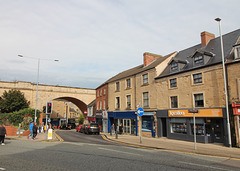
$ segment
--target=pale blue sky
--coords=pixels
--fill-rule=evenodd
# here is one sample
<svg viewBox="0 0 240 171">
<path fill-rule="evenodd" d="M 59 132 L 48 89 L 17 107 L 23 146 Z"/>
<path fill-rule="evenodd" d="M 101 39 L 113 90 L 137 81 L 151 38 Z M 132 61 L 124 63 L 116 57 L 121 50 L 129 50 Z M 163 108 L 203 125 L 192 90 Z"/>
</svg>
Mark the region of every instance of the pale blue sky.
<svg viewBox="0 0 240 171">
<path fill-rule="evenodd" d="M 80 87 L 85 88 L 95 88 L 108 79 L 118 73 L 135 66 L 142 64 L 143 60 L 143 52 L 149 52 L 164 55 L 187 48 L 200 43 L 200 32 L 207 31 L 219 36 L 218 27 L 218 23 L 214 19 L 219 16 L 222 20 L 222 30 L 223 34 L 233 31 L 240 28 L 239 10 L 240 0 L 204 0 L 200 1 L 188 0 L 107 0 L 16 0 L 7 1 L 5 0 L 0 0 L 0 68 L 0 81 L 23 81 L 36 82 L 37 76 L 37 60 L 26 58 L 20 58 L 16 55 L 21 54 L 30 57 L 40 58 L 40 76 L 39 80 L 40 84 Z M 43 59 L 59 59 L 59 62 L 48 61 Z"/>
</svg>

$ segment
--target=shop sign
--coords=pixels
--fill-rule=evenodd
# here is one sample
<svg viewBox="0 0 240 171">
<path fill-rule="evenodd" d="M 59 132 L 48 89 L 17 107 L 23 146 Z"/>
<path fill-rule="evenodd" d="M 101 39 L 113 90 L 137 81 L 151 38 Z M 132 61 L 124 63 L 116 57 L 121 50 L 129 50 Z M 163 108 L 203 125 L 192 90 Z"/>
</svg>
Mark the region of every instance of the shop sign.
<svg viewBox="0 0 240 171">
<path fill-rule="evenodd" d="M 222 109 L 198 109 L 199 114 L 196 114 L 196 117 L 223 117 L 223 114 Z M 193 113 L 189 113 L 192 111 L 186 110 L 169 110 L 168 112 L 168 116 L 171 117 L 193 117 Z"/>
</svg>

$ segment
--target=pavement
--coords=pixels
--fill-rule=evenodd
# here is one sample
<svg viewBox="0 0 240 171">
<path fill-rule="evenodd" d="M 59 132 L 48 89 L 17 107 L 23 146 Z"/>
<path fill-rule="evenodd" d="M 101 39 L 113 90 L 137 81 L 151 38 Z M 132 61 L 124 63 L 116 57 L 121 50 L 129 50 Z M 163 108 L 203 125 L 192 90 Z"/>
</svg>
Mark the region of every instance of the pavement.
<svg viewBox="0 0 240 171">
<path fill-rule="evenodd" d="M 54 130 L 52 134 L 52 139 L 47 139 L 47 135 L 46 134 L 42 132 L 43 133 L 38 133 L 35 139 L 31 141 L 36 141 L 51 142 L 62 141 L 61 137 L 58 136 L 55 132 Z M 7 136 L 6 135 L 5 140 L 28 140 L 30 141 L 31 139 L 32 138 L 27 139 L 29 138 L 26 136 Z"/>
<path fill-rule="evenodd" d="M 185 141 L 170 139 L 164 137 L 158 138 L 142 137 L 142 141 L 140 144 L 140 138 L 139 136 L 131 135 L 118 135 L 118 136 L 117 140 L 115 135 L 111 135 L 107 133 L 101 133 L 101 135 L 105 140 L 130 146 L 134 147 L 152 149 L 156 150 L 169 151 L 181 153 L 212 156 L 216 157 L 220 157 L 229 159 L 240 160 L 240 148 L 231 147 L 233 148 L 231 148 L 224 146 L 221 144 L 205 143 L 207 144 L 201 143 L 197 143 L 196 146 L 196 151 L 195 148 L 194 142 Z M 37 135 L 36 139 L 32 141 L 54 142 L 59 141 L 64 141 L 62 138 L 53 131 L 52 138 L 53 139 L 47 139 L 45 133 L 41 133 Z M 27 140 L 31 141 L 31 139 L 29 139 L 25 136 L 7 136 L 6 139 L 23 140 Z"/>
<path fill-rule="evenodd" d="M 231 159 L 240 160 L 240 148 L 231 147 L 233 148 L 231 148 L 224 146 L 221 144 L 205 143 L 207 144 L 201 143 L 196 143 L 196 151 L 194 142 L 184 141 L 165 138 L 166 137 L 156 138 L 142 137 L 142 143 L 140 143 L 140 138 L 139 136 L 129 135 L 118 135 L 118 139 L 117 140 L 115 135 L 109 135 L 111 134 L 101 133 L 105 140 L 106 139 L 110 141 L 119 143 L 130 146 L 151 149 L 162 150 L 176 152 L 192 154 L 203 155 L 218 157 L 226 158 Z"/>
</svg>

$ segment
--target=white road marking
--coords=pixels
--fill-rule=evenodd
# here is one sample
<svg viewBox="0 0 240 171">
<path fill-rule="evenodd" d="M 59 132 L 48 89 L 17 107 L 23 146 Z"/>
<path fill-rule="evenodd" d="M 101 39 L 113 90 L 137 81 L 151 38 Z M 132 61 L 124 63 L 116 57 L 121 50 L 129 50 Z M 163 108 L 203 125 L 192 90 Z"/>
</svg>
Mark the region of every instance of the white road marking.
<svg viewBox="0 0 240 171">
<path fill-rule="evenodd" d="M 0 168 L 0 170 L 7 170 L 4 168 Z"/>
<path fill-rule="evenodd" d="M 177 162 L 189 165 L 197 166 L 209 168 L 221 170 L 229 171 L 230 170 L 226 169 L 210 166 L 207 166 L 199 164 L 191 163 L 180 161 Z"/>
<path fill-rule="evenodd" d="M 115 152 L 120 153 L 128 154 L 132 155 L 143 156 L 140 154 L 138 154 L 126 152 L 116 150 L 104 148 L 100 148 L 100 147 L 97 149 L 103 150 Z"/>
</svg>

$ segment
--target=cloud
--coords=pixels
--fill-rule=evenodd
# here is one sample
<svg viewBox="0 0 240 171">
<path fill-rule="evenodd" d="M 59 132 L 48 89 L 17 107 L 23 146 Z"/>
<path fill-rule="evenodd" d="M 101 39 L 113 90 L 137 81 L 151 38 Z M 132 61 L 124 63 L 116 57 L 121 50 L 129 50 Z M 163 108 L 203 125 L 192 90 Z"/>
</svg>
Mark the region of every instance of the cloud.
<svg viewBox="0 0 240 171">
<path fill-rule="evenodd" d="M 238 15 L 237 16 L 238 6 L 238 1 L 230 1 L 232 2 L 212 0 L 206 1 L 189 1 L 185 0 L 181 1 L 174 0 L 166 1 L 152 0 L 148 1 L 140 0 L 134 0 L 130 1 L 124 0 L 119 1 L 103 0 L 82 1 L 74 0 L 65 1 L 61 0 L 41 1 L 28 1 L 24 0 L 20 1 L 1 1 L 0 10 L 0 32 L 1 36 L 0 43 L 0 57 L 1 61 L 0 66 L 0 80 L 21 80 L 33 82 L 36 80 L 37 66 L 37 60 L 24 58 L 21 59 L 16 55 L 21 54 L 27 56 L 41 59 L 40 66 L 40 83 L 95 88 L 108 79 L 117 73 L 135 66 L 142 64 L 142 56 L 145 51 L 158 54 L 165 55 L 177 50 L 181 50 L 200 43 L 200 33 L 205 30 L 214 33 L 218 37 L 218 25 L 213 19 L 220 16 L 223 20 L 222 28 L 224 34 L 239 28 Z M 59 59 L 58 63 L 43 59 Z"/>
</svg>

